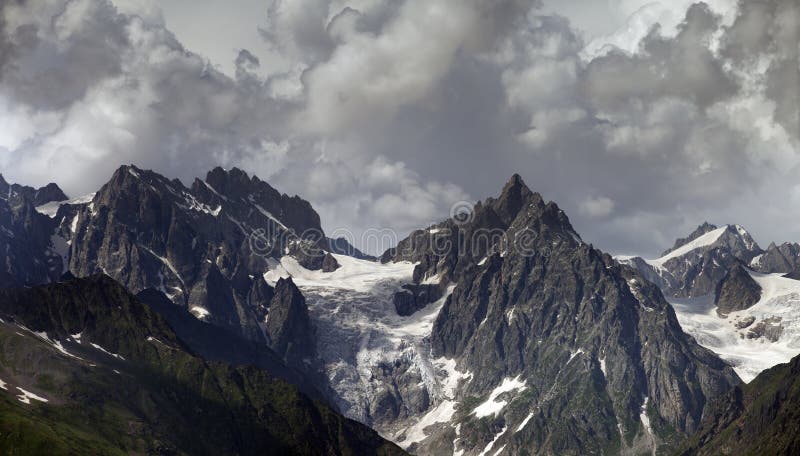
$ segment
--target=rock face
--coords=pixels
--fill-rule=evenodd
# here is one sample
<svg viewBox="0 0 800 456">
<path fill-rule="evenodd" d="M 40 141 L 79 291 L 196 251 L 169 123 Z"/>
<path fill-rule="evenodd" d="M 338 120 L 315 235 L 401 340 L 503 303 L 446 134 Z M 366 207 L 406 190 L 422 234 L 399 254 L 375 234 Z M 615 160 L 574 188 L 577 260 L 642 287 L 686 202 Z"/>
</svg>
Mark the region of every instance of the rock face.
<svg viewBox="0 0 800 456">
<path fill-rule="evenodd" d="M 724 316 L 731 312 L 748 309 L 759 301 L 762 291 L 760 287 L 741 264 L 735 264 L 728 272 L 725 276 L 718 284 L 715 293 L 715 303 L 717 307 L 717 312 L 720 316 Z"/>
<path fill-rule="evenodd" d="M 222 362 L 236 366 L 253 366 L 263 370 L 298 387 L 301 392 L 316 400 L 325 400 L 327 395 L 318 389 L 320 385 L 319 379 L 286 365 L 282 357 L 262 343 L 246 339 L 228 329 L 202 321 L 184 308 L 174 305 L 163 293 L 153 289 L 147 289 L 135 295 L 137 299 L 148 306 L 164 318 L 179 338 L 196 354 L 206 360 Z"/>
<path fill-rule="evenodd" d="M 717 401 L 698 432 L 683 447 L 679 454 L 686 455 L 759 455 L 798 454 L 800 450 L 800 413 L 800 357 L 796 357 L 787 364 L 782 364 L 763 372 L 749 384 L 738 386 Z"/>
<path fill-rule="evenodd" d="M 500 197 L 480 203 L 462 220 L 450 220 L 425 231 L 417 231 L 381 258 L 385 261 L 406 260 L 420 262 L 414 273 L 415 282 L 436 280 L 457 284 L 434 322 L 431 338 L 433 355 L 454 359 L 458 371 L 467 372 L 471 379 L 460 387 L 458 411 L 448 425 L 429 429 L 431 435 L 412 450 L 424 455 L 455 451 L 492 454 L 502 447 L 508 454 L 613 454 L 629 452 L 667 451 L 696 429 L 707 412 L 708 403 L 740 381 L 727 365 L 683 333 L 673 310 L 656 287 L 631 268 L 622 265 L 580 240 L 562 210 L 530 190 L 516 175 L 505 186 Z M 442 236 L 455 248 L 436 249 Z"/>
<path fill-rule="evenodd" d="M 748 232 L 739 225 L 727 225 L 719 227 L 704 222 L 688 237 L 677 240 L 673 248 L 669 249 L 658 259 L 648 260 L 637 257 L 617 259 L 621 262 L 637 269 L 649 280 L 658 285 L 667 297 L 682 298 L 704 296 L 714 293 L 718 284 L 727 273 L 729 269 L 739 262 L 747 264 L 760 256 L 763 252 Z"/>
<path fill-rule="evenodd" d="M 218 167 L 210 172 L 205 181 L 196 180 L 190 189 L 175 180 L 171 181 L 155 173 L 125 165 L 117 170 L 109 182 L 98 191 L 90 203 L 76 207 L 74 216 L 64 218 L 60 232 L 71 241 L 69 269 L 78 277 L 103 271 L 136 293 L 148 288 L 159 289 L 176 304 L 185 308 L 203 320 L 230 329 L 252 340 L 263 340 L 260 324 L 270 302 L 258 301 L 270 293 L 253 289 L 265 287 L 260 277 L 268 268 L 269 259 L 281 256 L 288 245 L 295 242 L 320 243 L 323 238 L 318 216 L 306 201 L 281 194 L 264 182 L 237 169 L 226 171 Z"/>
<path fill-rule="evenodd" d="M 327 252 L 324 257 L 321 270 L 324 272 L 333 272 L 338 269 L 340 265 L 334 256 Z"/>
<path fill-rule="evenodd" d="M 339 266 L 335 258 L 328 252 L 319 247 L 317 242 L 303 241 L 299 241 L 290 243 L 287 249 L 288 254 L 296 259 L 300 265 L 306 269 L 313 271 L 321 270 L 324 272 L 334 272 Z"/>
<path fill-rule="evenodd" d="M 771 243 L 763 254 L 753 259 L 749 265 L 760 272 L 767 273 L 790 273 L 800 271 L 800 244 L 794 243 L 785 243 L 778 246 L 774 243 Z"/>
<path fill-rule="evenodd" d="M 0 254 L 2 261 L 0 268 L 0 287 L 14 287 L 35 285 L 57 281 L 63 272 L 66 260 L 67 243 L 64 239 L 53 234 L 56 226 L 56 222 L 35 210 L 36 206 L 52 197 L 60 197 L 64 194 L 53 184 L 38 190 L 16 184 L 10 185 L 0 176 Z"/>
<path fill-rule="evenodd" d="M 54 182 L 38 189 L 29 186 L 25 186 L 17 184 L 9 184 L 0 174 L 0 195 L 4 195 L 10 197 L 15 194 L 27 200 L 36 207 L 52 202 L 57 202 L 64 201 L 68 199 L 61 189 Z"/>
<path fill-rule="evenodd" d="M 429 304 L 439 300 L 443 295 L 443 291 L 441 286 L 437 284 L 407 284 L 403 286 L 403 290 L 399 291 L 394 294 L 393 301 L 394 306 L 398 315 L 403 316 L 409 316 L 425 307 Z"/>
<path fill-rule="evenodd" d="M 315 344 L 312 327 L 310 321 L 305 299 L 291 279 L 280 279 L 276 284 L 274 294 L 269 309 L 265 331 L 268 337 L 270 347 L 277 353 L 287 359 L 291 358 L 298 359 L 313 357 Z"/>
</svg>

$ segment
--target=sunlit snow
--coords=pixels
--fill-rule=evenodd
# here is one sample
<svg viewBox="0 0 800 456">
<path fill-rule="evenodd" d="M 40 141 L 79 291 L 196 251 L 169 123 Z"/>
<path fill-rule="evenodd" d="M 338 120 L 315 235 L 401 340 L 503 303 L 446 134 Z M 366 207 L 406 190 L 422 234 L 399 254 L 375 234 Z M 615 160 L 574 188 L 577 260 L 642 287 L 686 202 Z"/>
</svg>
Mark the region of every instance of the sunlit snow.
<svg viewBox="0 0 800 456">
<path fill-rule="evenodd" d="M 717 315 L 713 296 L 687 299 L 670 298 L 682 328 L 696 339 L 699 344 L 711 350 L 732 365 L 737 373 L 745 382 L 749 382 L 762 371 L 778 364 L 787 362 L 800 353 L 800 281 L 785 278 L 778 274 L 764 274 L 749 272 L 762 289 L 762 295 L 758 303 L 746 310 L 731 312 L 725 319 Z M 749 339 L 747 335 L 750 329 L 766 319 L 780 318 L 781 336 L 775 343 L 763 337 Z M 744 328 L 737 328 L 735 324 L 749 317 L 756 318 L 752 324 Z"/>
<path fill-rule="evenodd" d="M 333 255 L 341 267 L 332 272 L 311 271 L 301 267 L 294 258 L 287 256 L 271 263 L 270 270 L 264 274 L 264 280 L 273 285 L 281 278 L 291 277 L 306 298 L 310 315 L 317 331 L 317 349 L 333 388 L 339 397 L 338 405 L 347 417 L 368 422 L 370 402 L 378 390 L 386 386 L 375 380 L 373 373 L 378 366 L 400 362 L 408 365 L 422 377 L 419 387 L 426 389 L 433 403 L 427 413 L 395 428 L 378 430 L 406 447 L 427 437 L 425 430 L 429 425 L 450 421 L 455 411 L 454 392 L 460 380 L 468 378 L 471 374 L 457 371 L 454 360 L 443 359 L 431 359 L 429 338 L 436 318 L 453 287 L 442 298 L 410 316 L 404 317 L 397 315 L 392 299 L 394 293 L 401 289 L 402 285 L 412 283 L 413 263 L 405 262 L 383 264 L 342 255 Z"/>
<path fill-rule="evenodd" d="M 36 211 L 51 218 L 57 217 L 56 216 L 59 208 L 63 205 L 71 205 L 84 204 L 92 201 L 96 193 L 92 193 L 83 196 L 65 201 L 55 202 L 50 202 L 40 206 L 36 207 Z"/>
<path fill-rule="evenodd" d="M 473 412 L 479 419 L 491 415 L 495 415 L 504 409 L 508 402 L 506 399 L 498 400 L 498 396 L 502 394 L 517 390 L 523 390 L 527 388 L 525 382 L 520 380 L 519 376 L 513 379 L 509 378 L 504 379 L 502 383 L 491 392 L 489 397 L 486 401 L 475 408 Z"/>
<path fill-rule="evenodd" d="M 727 225 L 706 233 L 674 250 L 666 255 L 654 260 L 645 260 L 650 264 L 657 267 L 661 267 L 669 260 L 680 257 L 694 250 L 711 245 L 721 237 L 728 228 Z"/>
<path fill-rule="evenodd" d="M 48 400 L 44 398 L 19 387 L 16 388 L 22 393 L 16 397 L 21 402 L 27 404 L 31 404 L 31 399 L 42 402 L 48 402 Z"/>
</svg>

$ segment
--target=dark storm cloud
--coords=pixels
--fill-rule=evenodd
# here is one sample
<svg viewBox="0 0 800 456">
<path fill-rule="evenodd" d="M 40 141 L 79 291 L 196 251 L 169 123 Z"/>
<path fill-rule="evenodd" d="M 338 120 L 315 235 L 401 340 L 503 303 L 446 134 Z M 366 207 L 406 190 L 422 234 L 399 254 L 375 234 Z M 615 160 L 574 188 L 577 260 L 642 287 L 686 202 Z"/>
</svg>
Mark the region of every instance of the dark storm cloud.
<svg viewBox="0 0 800 456">
<path fill-rule="evenodd" d="M 676 31 L 666 37 L 657 26 L 644 36 L 634 53 L 618 50 L 589 58 L 582 54 L 587 44 L 566 18 L 539 15 L 538 2 L 514 0 L 300 0 L 270 2 L 260 33 L 273 53 L 264 59 L 243 48 L 235 57 L 235 78 L 228 77 L 203 58 L 186 50 L 161 22 L 120 14 L 105 0 L 46 1 L 2 6 L 0 44 L 0 117 L 8 125 L 0 134 L 0 161 L 4 173 L 32 185 L 55 179 L 73 193 L 93 191 L 120 162 L 134 162 L 188 180 L 215 165 L 240 166 L 286 190 L 309 198 L 319 210 L 329 230 L 342 226 L 356 229 L 392 227 L 406 231 L 447 216 L 451 203 L 494 194 L 511 173 L 520 172 L 532 187 L 565 208 L 585 238 L 608 250 L 656 252 L 706 217 L 718 223 L 735 222 L 751 227 L 760 238 L 800 239 L 797 219 L 800 188 L 793 177 L 798 165 L 798 6 L 791 0 L 743 2 L 735 19 L 728 22 L 704 4 L 693 5 Z M 785 198 L 763 203 L 777 193 Z"/>
<path fill-rule="evenodd" d="M 634 101 L 652 102 L 661 98 L 674 97 L 686 99 L 703 108 L 736 94 L 739 88 L 733 77 L 727 74 L 723 68 L 723 61 L 714 56 L 708 45 L 714 32 L 719 29 L 719 19 L 703 4 L 694 4 L 689 10 L 677 36 L 669 39 L 661 38 L 657 27 L 640 43 L 641 53 L 633 56 L 620 52 L 612 52 L 606 56 L 596 58 L 588 66 L 584 84 L 590 98 L 598 110 L 617 109 L 621 103 L 626 105 Z"/>
</svg>

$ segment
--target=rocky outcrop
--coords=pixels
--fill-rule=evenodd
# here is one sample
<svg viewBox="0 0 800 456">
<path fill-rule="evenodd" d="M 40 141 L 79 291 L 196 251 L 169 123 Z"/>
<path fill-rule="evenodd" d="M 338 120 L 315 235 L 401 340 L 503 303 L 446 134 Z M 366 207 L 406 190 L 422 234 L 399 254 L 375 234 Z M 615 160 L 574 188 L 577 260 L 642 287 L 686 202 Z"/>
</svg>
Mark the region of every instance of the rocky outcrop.
<svg viewBox="0 0 800 456">
<path fill-rule="evenodd" d="M 460 391 L 461 408 L 449 425 L 433 431 L 431 436 L 412 450 L 422 454 L 464 450 L 471 454 L 502 447 L 510 454 L 529 452 L 533 454 L 615 454 L 629 452 L 667 451 L 679 443 L 682 436 L 694 432 L 707 412 L 707 404 L 740 381 L 728 365 L 683 333 L 673 310 L 656 287 L 635 270 L 622 265 L 580 240 L 563 211 L 528 189 L 517 175 L 505 185 L 500 197 L 478 204 L 465 220 L 451 220 L 425 231 L 415 232 L 382 259 L 417 261 L 416 282 L 433 278 L 457 284 L 434 322 L 431 340 L 434 355 L 456 360 L 457 369 L 471 375 Z M 477 404 L 501 402 L 498 413 L 483 414 Z M 435 237 L 446 236 L 455 248 L 437 251 Z M 505 391 L 502 396 L 492 396 L 497 390 Z"/>
<path fill-rule="evenodd" d="M 299 360 L 313 356 L 315 344 L 314 332 L 310 321 L 305 299 L 300 291 L 295 285 L 291 279 L 279 279 L 276 285 L 266 321 L 265 330 L 271 348 L 285 359 Z"/>
<path fill-rule="evenodd" d="M 762 292 L 761 288 L 751 276 L 743 265 L 736 263 L 728 272 L 725 276 L 718 284 L 715 293 L 715 303 L 718 315 L 725 316 L 731 312 L 748 309 L 759 301 Z"/>
<path fill-rule="evenodd" d="M 438 284 L 406 284 L 401 291 L 396 292 L 393 297 L 393 304 L 398 315 L 403 316 L 408 316 L 424 308 L 429 304 L 439 300 L 443 295 L 442 287 Z"/>
<path fill-rule="evenodd" d="M 330 253 L 326 253 L 323 259 L 321 270 L 327 273 L 333 272 L 338 269 L 340 265 L 334 256 Z"/>
<path fill-rule="evenodd" d="M 800 280 L 800 269 L 793 271 L 785 275 L 783 276 L 794 280 Z"/>
<path fill-rule="evenodd" d="M 745 336 L 749 339 L 758 339 L 762 337 L 771 342 L 777 342 L 783 333 L 783 327 L 781 323 L 783 317 L 773 316 L 764 319 L 751 327 Z"/>
<path fill-rule="evenodd" d="M 405 359 L 390 363 L 381 363 L 371 368 L 370 373 L 376 388 L 372 395 L 368 410 L 369 415 L 374 423 L 387 423 L 401 421 L 424 415 L 432 405 L 432 398 L 426 388 L 418 388 L 417 386 L 425 381 L 419 370 L 414 369 L 410 360 Z"/>
<path fill-rule="evenodd" d="M 335 257 L 328 252 L 319 247 L 316 242 L 304 241 L 290 243 L 286 253 L 296 259 L 298 263 L 306 269 L 314 271 L 322 270 L 324 272 L 332 272 L 338 269 L 339 265 Z"/>
</svg>

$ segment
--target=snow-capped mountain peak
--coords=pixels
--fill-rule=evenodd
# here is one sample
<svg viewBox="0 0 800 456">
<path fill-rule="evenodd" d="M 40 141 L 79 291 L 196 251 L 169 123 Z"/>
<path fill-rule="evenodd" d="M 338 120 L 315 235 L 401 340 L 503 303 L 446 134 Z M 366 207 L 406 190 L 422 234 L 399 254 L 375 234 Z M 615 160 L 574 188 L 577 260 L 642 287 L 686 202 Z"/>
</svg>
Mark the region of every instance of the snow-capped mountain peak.
<svg viewBox="0 0 800 456">
<path fill-rule="evenodd" d="M 681 297 L 703 296 L 713 292 L 716 285 L 726 273 L 732 264 L 738 261 L 743 261 L 748 264 L 763 252 L 749 232 L 740 225 L 724 225 L 719 227 L 704 222 L 689 236 L 677 240 L 673 247 L 665 251 L 661 257 L 653 259 L 646 259 L 639 257 L 616 257 L 617 261 L 640 270 L 648 279 L 658 285 L 666 296 Z"/>
<path fill-rule="evenodd" d="M 727 225 L 722 227 L 711 230 L 669 252 L 665 255 L 659 258 L 647 262 L 656 266 L 663 266 L 664 264 L 672 259 L 680 257 L 694 251 L 712 246 L 718 241 L 723 234 L 727 232 L 730 226 Z"/>
</svg>

